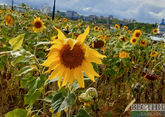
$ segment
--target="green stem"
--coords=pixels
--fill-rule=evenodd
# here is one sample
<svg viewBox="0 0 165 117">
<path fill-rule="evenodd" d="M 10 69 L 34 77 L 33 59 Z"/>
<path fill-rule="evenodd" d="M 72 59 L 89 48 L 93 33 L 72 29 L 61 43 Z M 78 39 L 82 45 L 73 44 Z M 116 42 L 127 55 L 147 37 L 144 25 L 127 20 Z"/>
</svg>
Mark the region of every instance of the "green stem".
<svg viewBox="0 0 165 117">
<path fill-rule="evenodd" d="M 67 113 L 67 117 L 71 117 L 70 116 L 71 107 L 68 107 Z M 68 97 L 70 94 L 69 85 L 67 89 L 68 89 Z"/>
</svg>

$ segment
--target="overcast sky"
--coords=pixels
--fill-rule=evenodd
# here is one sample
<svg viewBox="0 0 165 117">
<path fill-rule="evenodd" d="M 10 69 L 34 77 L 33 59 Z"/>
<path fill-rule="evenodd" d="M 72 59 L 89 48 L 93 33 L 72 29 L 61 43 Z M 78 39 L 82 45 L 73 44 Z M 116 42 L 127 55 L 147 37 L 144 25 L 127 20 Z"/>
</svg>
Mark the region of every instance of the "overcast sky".
<svg viewBox="0 0 165 117">
<path fill-rule="evenodd" d="M 157 22 L 158 23 L 160 22 L 162 18 L 165 18 L 165 0 L 56 0 L 56 9 L 59 10 L 72 10 L 76 11 L 80 14 L 86 15 L 90 15 L 92 14 L 105 16 L 112 15 L 120 19 L 126 18 L 129 19 L 134 19 L 141 22 L 146 22 L 153 23 Z M 15 2 L 15 4 L 19 4 L 23 2 L 31 7 L 40 8 L 45 4 L 49 4 L 47 5 L 52 6 L 54 0 L 14 0 Z M 13 0 L 0 0 L 0 3 L 4 3 L 11 4 L 11 1 Z"/>
</svg>

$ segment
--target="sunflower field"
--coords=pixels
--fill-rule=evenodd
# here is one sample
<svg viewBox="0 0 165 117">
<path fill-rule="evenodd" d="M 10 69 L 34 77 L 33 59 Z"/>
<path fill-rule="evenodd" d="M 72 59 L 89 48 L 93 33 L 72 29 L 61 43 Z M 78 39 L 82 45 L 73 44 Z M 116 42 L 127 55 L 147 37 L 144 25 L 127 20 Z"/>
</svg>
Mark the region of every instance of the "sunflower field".
<svg viewBox="0 0 165 117">
<path fill-rule="evenodd" d="M 79 20 L 75 21 L 57 16 L 53 21 L 50 16 L 36 11 L 32 11 L 25 9 L 25 12 L 19 12 L 8 9 L 0 9 L 0 117 L 130 117 L 131 115 L 130 106 L 134 103 L 165 103 L 165 47 L 164 41 L 152 41 L 149 35 L 155 35 L 159 31 L 155 28 L 151 29 L 151 33 L 149 34 L 142 30 L 138 29 L 129 30 L 129 27 L 116 24 L 113 29 L 102 25 L 98 25 L 87 21 Z"/>
</svg>

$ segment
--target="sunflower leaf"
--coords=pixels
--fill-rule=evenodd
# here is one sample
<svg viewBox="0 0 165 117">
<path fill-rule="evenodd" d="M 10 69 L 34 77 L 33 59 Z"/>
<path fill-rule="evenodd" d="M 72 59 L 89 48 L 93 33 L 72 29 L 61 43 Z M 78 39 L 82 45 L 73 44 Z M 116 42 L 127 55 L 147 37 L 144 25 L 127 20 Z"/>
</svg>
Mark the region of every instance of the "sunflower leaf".
<svg viewBox="0 0 165 117">
<path fill-rule="evenodd" d="M 4 116 L 7 117 L 27 117 L 27 111 L 23 109 L 16 109 L 14 110 L 9 112 Z"/>
<path fill-rule="evenodd" d="M 52 100 L 52 104 L 51 105 L 54 111 L 54 113 L 57 113 L 65 109 L 73 104 L 74 104 L 74 103 L 76 99 L 76 97 L 74 93 L 72 93 L 67 96 L 67 93 L 65 89 L 64 88 L 62 89 L 53 96 Z"/>
<path fill-rule="evenodd" d="M 9 39 L 9 44 L 10 44 L 14 51 L 18 50 L 22 45 L 24 38 L 25 34 L 21 34 L 17 36 L 17 37 L 10 40 Z"/>
</svg>

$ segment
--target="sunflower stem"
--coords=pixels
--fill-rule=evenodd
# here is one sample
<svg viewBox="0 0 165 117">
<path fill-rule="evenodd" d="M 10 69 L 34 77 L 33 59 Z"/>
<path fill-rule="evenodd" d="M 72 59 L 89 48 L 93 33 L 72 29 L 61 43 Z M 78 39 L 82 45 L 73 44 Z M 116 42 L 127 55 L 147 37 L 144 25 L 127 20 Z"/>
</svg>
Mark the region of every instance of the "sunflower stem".
<svg viewBox="0 0 165 117">
<path fill-rule="evenodd" d="M 69 107 L 68 106 L 67 117 L 70 117 L 70 114 L 71 108 Z M 68 95 L 69 97 L 70 93 L 69 85 L 67 89 L 68 89 Z"/>
</svg>

